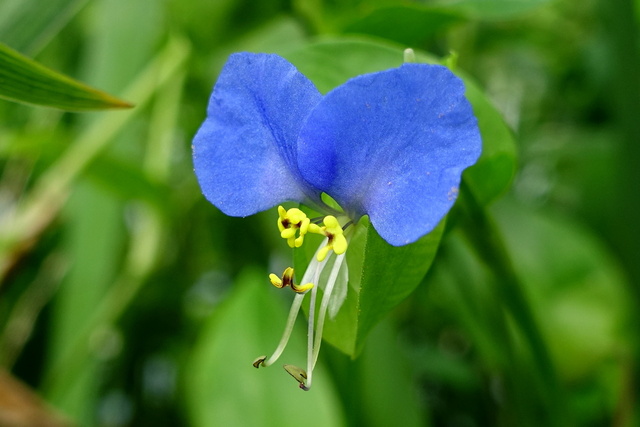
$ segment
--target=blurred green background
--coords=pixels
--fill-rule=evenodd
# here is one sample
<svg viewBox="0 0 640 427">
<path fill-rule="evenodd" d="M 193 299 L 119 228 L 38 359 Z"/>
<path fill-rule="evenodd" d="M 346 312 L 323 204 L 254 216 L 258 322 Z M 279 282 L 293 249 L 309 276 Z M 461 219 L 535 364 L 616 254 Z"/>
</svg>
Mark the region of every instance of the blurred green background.
<svg viewBox="0 0 640 427">
<path fill-rule="evenodd" d="M 441 0 L 437 1 L 267 0 L 3 0 L 0 4 L 0 41 L 49 67 L 135 104 L 130 110 L 78 113 L 0 101 L 0 425 L 154 426 L 537 426 L 638 426 L 640 259 L 640 125 L 639 0 Z M 501 192 L 474 223 L 473 210 L 457 209 L 431 269 L 415 291 L 376 326 L 356 360 L 325 344 L 312 391 L 304 394 L 280 367 L 255 371 L 250 362 L 276 345 L 285 320 L 289 298 L 269 285 L 266 274 L 278 271 L 292 257 L 276 233 L 274 210 L 243 219 L 226 217 L 202 198 L 192 170 L 190 143 L 204 116 L 210 91 L 227 56 L 234 51 L 274 52 L 286 55 L 321 87 L 343 81 L 353 71 L 385 68 L 381 58 L 397 53 L 399 64 L 406 46 L 437 57 L 457 56 L 455 69 L 477 83 L 511 130 L 483 129 L 484 144 L 516 144 L 518 169 L 499 172 L 510 180 L 510 190 Z M 304 327 L 300 321 L 286 358 L 304 358 Z M 475 172 L 491 186 L 492 171 Z M 504 257 L 496 264 L 494 259 L 496 242 Z M 49 403 L 42 407 L 29 389 Z"/>
</svg>

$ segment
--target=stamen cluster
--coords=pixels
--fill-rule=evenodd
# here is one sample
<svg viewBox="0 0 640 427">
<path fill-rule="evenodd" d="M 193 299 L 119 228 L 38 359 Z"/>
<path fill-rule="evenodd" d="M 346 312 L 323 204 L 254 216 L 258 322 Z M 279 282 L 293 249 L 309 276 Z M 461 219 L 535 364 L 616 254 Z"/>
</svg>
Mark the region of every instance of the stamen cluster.
<svg viewBox="0 0 640 427">
<path fill-rule="evenodd" d="M 296 284 L 294 280 L 294 271 L 293 267 L 287 267 L 280 278 L 275 274 L 269 274 L 270 282 L 277 288 L 291 287 L 296 294 L 290 311 L 285 330 L 278 346 L 271 357 L 260 356 L 252 364 L 256 368 L 269 366 L 279 358 L 287 344 L 296 318 L 305 295 L 311 290 L 311 298 L 309 314 L 307 371 L 292 365 L 284 365 L 285 370 L 299 382 L 300 388 L 306 391 L 310 389 L 312 380 L 312 372 L 317 360 L 322 339 L 322 331 L 332 293 L 342 268 L 346 269 L 345 254 L 349 243 L 339 220 L 334 215 L 327 215 L 323 219 L 313 220 L 309 219 L 303 211 L 297 208 L 286 209 L 279 205 L 277 225 L 281 236 L 291 248 L 300 248 L 304 242 L 305 235 L 309 233 L 322 235 L 326 237 L 317 250 L 302 279 L 302 285 Z M 317 324 L 315 320 L 315 312 L 317 289 L 316 285 L 321 279 L 321 275 L 331 256 L 332 251 L 336 256 L 329 275 L 324 284 L 324 293 L 318 314 Z"/>
</svg>

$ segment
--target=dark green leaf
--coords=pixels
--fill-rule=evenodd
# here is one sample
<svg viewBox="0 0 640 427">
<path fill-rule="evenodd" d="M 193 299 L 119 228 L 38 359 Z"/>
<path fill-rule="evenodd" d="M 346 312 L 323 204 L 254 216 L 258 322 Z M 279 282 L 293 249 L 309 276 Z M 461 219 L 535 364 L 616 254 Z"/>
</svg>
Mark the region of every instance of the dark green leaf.
<svg viewBox="0 0 640 427">
<path fill-rule="evenodd" d="M 368 227 L 367 238 L 360 287 L 358 306 L 359 315 L 355 347 L 355 353 L 359 352 L 369 331 L 378 321 L 411 293 L 421 281 L 429 269 L 437 251 L 444 227 L 444 220 L 437 228 L 414 244 L 398 247 L 391 246 L 380 237 L 373 227 Z"/>
<path fill-rule="evenodd" d="M 129 108 L 131 105 L 108 94 L 85 85 L 61 74 L 55 72 L 20 54 L 0 42 L 0 97 L 15 101 L 53 107 L 71 111 L 77 111 L 113 108 Z"/>
<path fill-rule="evenodd" d="M 304 48 L 285 53 L 284 56 L 294 64 L 304 74 L 313 81 L 316 86 L 321 92 L 325 93 L 355 76 L 400 66 L 403 61 L 403 51 L 393 44 L 384 44 L 367 40 L 351 37 L 349 38 L 339 38 L 322 41 L 306 45 Z"/>
<path fill-rule="evenodd" d="M 375 36 L 412 46 L 422 45 L 437 33 L 454 24 L 463 20 L 462 15 L 443 9 L 436 9 L 416 4 L 409 4 L 402 6 L 385 7 L 374 10 L 360 19 L 351 23 L 344 28 L 344 32 L 366 34 Z"/>
</svg>

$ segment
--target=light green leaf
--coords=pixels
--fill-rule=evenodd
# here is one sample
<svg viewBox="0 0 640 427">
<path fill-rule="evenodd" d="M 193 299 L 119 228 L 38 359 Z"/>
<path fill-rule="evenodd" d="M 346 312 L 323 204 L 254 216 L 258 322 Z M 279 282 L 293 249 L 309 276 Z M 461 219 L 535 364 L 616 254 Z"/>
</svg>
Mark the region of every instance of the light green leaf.
<svg viewBox="0 0 640 427">
<path fill-rule="evenodd" d="M 48 106 L 71 111 L 79 111 L 115 108 L 130 108 L 130 104 L 101 91 L 90 87 L 49 69 L 13 50 L 0 42 L 0 97 L 14 101 Z"/>
<path fill-rule="evenodd" d="M 276 297 L 279 291 L 268 283 L 267 275 L 251 271 L 241 275 L 235 284 L 231 295 L 202 328 L 191 357 L 187 365 L 185 382 L 186 402 L 192 426 L 301 426 L 341 426 L 345 424 L 338 394 L 320 361 L 314 372 L 313 388 L 308 392 L 301 391 L 297 384 L 281 366 L 290 363 L 303 367 L 306 355 L 305 335 L 302 329 L 296 329 L 280 361 L 271 367 L 255 369 L 251 364 L 255 358 L 274 350 L 286 322 L 287 308 Z"/>
</svg>

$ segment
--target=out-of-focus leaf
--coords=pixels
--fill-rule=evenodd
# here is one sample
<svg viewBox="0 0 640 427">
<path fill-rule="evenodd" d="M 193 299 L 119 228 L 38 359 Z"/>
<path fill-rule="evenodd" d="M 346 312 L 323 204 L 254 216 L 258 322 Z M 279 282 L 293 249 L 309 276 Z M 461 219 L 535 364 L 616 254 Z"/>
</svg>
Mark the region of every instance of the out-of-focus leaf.
<svg viewBox="0 0 640 427">
<path fill-rule="evenodd" d="M 89 177 L 122 198 L 129 199 L 143 200 L 161 208 L 161 211 L 166 210 L 168 201 L 167 196 L 170 192 L 169 188 L 161 183 L 152 181 L 145 172 L 139 168 L 139 164 L 125 161 L 124 159 L 106 156 L 103 156 L 96 159 L 87 171 Z"/>
<path fill-rule="evenodd" d="M 344 28 L 344 32 L 364 34 L 375 36 L 412 46 L 421 45 L 435 34 L 464 19 L 461 14 L 453 12 L 443 8 L 435 8 L 417 4 L 408 4 L 401 6 L 385 7 L 376 9 L 355 22 L 352 22 Z"/>
<path fill-rule="evenodd" d="M 472 104 L 482 136 L 482 153 L 477 163 L 464 172 L 464 178 L 480 204 L 487 204 L 504 194 L 510 186 L 516 170 L 516 144 L 512 133 L 499 113 L 473 81 L 469 78 L 465 78 L 466 96 Z"/>
<path fill-rule="evenodd" d="M 398 339 L 396 331 L 390 321 L 383 321 L 373 329 L 369 340 L 357 364 L 360 371 L 359 384 L 363 398 L 363 413 L 367 426 L 376 427 L 383 427 L 395 425 L 400 425 L 404 427 L 415 426 L 426 427 L 430 425 L 418 400 L 417 385 L 412 375 L 413 371 Z"/>
<path fill-rule="evenodd" d="M 619 351 L 622 340 L 622 328 L 627 319 L 629 311 L 622 274 L 600 242 L 586 229 L 555 215 L 537 213 L 506 200 L 496 205 L 496 212 L 509 250 L 513 255 L 514 265 L 525 285 L 534 312 L 546 337 L 552 355 L 561 375 L 570 380 L 576 380 L 596 368 L 605 357 L 612 357 Z"/>
<path fill-rule="evenodd" d="M 93 354 L 78 361 L 73 371 L 60 371 L 54 369 L 58 362 L 68 356 L 69 351 L 79 345 L 83 348 L 88 345 L 86 341 L 81 341 L 85 336 L 79 333 L 90 320 L 95 312 L 97 304 L 104 296 L 119 267 L 117 260 L 121 257 L 124 234 L 120 202 L 111 196 L 99 191 L 93 186 L 83 183 L 78 185 L 67 207 L 68 225 L 66 231 L 65 251 L 73 262 L 68 275 L 59 288 L 49 325 L 51 336 L 49 340 L 50 350 L 47 368 L 51 377 L 55 380 L 45 392 L 49 401 L 60 408 L 80 425 L 92 425 L 95 415 L 91 410 L 97 403 L 100 380 L 99 371 L 100 359 L 114 356 L 110 352 L 117 351 L 117 339 L 115 349 L 99 345 L 92 348 Z"/>
<path fill-rule="evenodd" d="M 41 48 L 86 4 L 89 0 L 49 0 L 45 1 L 35 0 L 4 0 L 0 5 L 0 39 L 18 51 L 26 54 L 33 55 Z"/>
<path fill-rule="evenodd" d="M 338 394 L 320 362 L 316 367 L 312 389 L 308 392 L 301 391 L 296 383 L 283 368 L 282 364 L 290 363 L 299 366 L 305 366 L 305 335 L 301 329 L 295 329 L 291 340 L 279 362 L 267 368 L 255 369 L 252 365 L 253 359 L 274 350 L 285 324 L 288 310 L 275 296 L 278 291 L 268 283 L 267 275 L 251 271 L 241 275 L 234 287 L 234 291 L 202 328 L 190 360 L 185 366 L 185 400 L 193 426 L 301 426 L 340 426 L 345 424 L 341 407 L 337 400 Z"/>
<path fill-rule="evenodd" d="M 14 101 L 47 106 L 72 111 L 79 111 L 115 108 L 129 108 L 131 105 L 106 93 L 90 87 L 49 69 L 13 50 L 0 42 L 0 97 Z"/>
<path fill-rule="evenodd" d="M 549 0 L 441 0 L 436 3 L 453 11 L 458 11 L 471 18 L 475 19 L 498 20 L 513 18 L 525 13 L 529 12 L 542 5 L 549 2 Z"/>
</svg>

